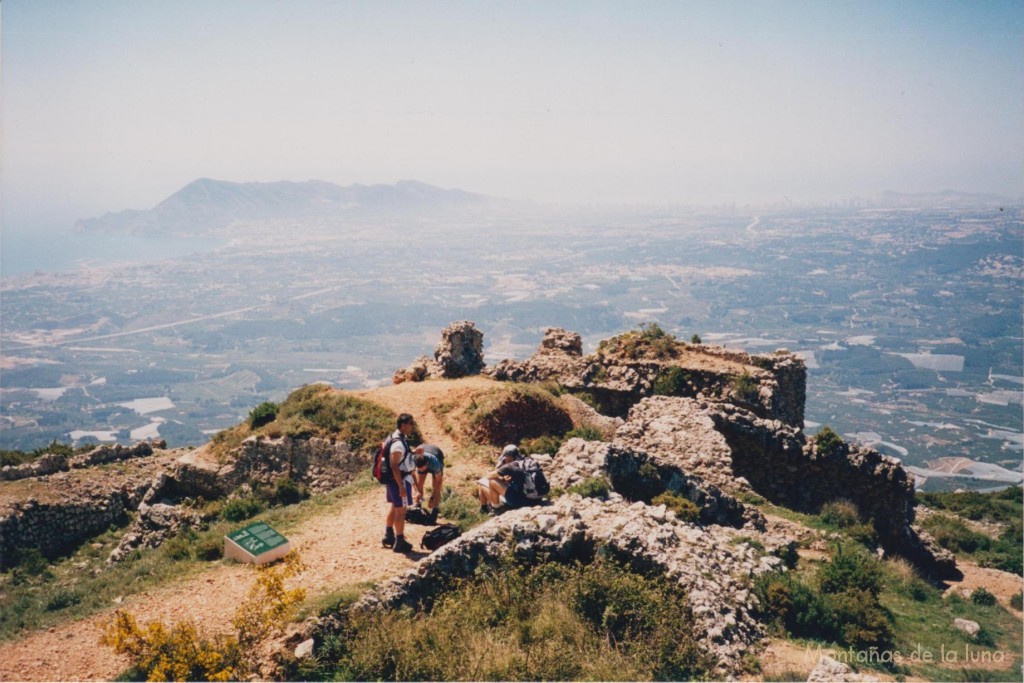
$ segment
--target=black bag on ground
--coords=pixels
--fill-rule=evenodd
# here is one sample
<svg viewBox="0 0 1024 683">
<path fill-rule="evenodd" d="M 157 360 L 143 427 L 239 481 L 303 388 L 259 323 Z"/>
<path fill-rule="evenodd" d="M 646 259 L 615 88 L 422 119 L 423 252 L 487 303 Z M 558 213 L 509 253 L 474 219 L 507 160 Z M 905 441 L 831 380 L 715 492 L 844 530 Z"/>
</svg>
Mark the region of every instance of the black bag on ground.
<svg viewBox="0 0 1024 683">
<path fill-rule="evenodd" d="M 423 525 L 429 525 L 432 523 L 430 513 L 422 508 L 417 506 L 418 507 L 407 507 L 405 510 L 405 521 L 412 524 Z"/>
<path fill-rule="evenodd" d="M 432 551 L 459 537 L 461 533 L 456 525 L 447 523 L 438 526 L 425 533 L 421 542 L 421 547 Z"/>
</svg>

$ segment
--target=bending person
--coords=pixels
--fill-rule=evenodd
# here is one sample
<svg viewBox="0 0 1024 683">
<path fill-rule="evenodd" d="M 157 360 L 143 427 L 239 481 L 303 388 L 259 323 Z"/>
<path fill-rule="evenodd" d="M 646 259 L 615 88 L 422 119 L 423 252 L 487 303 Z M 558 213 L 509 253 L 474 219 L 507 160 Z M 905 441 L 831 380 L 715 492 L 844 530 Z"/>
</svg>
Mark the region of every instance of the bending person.
<svg viewBox="0 0 1024 683">
<path fill-rule="evenodd" d="M 416 489 L 416 494 L 415 504 L 422 504 L 424 496 L 424 485 L 428 474 L 430 474 L 432 491 L 429 501 L 430 516 L 429 520 L 431 524 L 436 523 L 443 482 L 444 468 L 444 453 L 438 446 L 431 444 L 423 444 L 421 453 L 417 454 L 414 459 L 416 469 L 414 482 Z"/>
</svg>

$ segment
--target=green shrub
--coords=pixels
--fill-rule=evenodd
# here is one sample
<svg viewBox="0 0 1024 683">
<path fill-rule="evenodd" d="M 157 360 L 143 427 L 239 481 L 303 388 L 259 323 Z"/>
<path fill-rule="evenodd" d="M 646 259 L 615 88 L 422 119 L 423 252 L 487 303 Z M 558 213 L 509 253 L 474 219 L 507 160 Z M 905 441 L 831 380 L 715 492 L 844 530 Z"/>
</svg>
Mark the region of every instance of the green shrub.
<svg viewBox="0 0 1024 683">
<path fill-rule="evenodd" d="M 877 599 L 881 589 L 882 570 L 878 560 L 859 549 L 849 550 L 839 546 L 831 560 L 819 568 L 815 577 L 817 588 L 791 573 L 762 575 L 755 582 L 755 590 L 761 602 L 766 619 L 793 636 L 837 641 L 855 648 L 887 647 L 892 644 L 894 636 L 890 617 Z"/>
<path fill-rule="evenodd" d="M 847 452 L 848 446 L 838 434 L 832 430 L 829 426 L 825 425 L 821 429 L 814 437 L 814 444 L 818 453 L 826 457 L 835 457 L 843 455 Z"/>
<path fill-rule="evenodd" d="M 18 450 L 0 450 L 0 467 L 15 466 L 31 462 L 37 457 L 30 453 L 26 453 Z"/>
<path fill-rule="evenodd" d="M 653 384 L 653 392 L 655 395 L 678 396 L 693 394 L 690 385 L 690 375 L 680 367 L 676 366 L 670 366 L 659 372 Z"/>
<path fill-rule="evenodd" d="M 741 375 L 733 377 L 731 384 L 733 392 L 742 399 L 748 401 L 754 401 L 758 398 L 760 385 L 756 379 L 745 370 Z"/>
<path fill-rule="evenodd" d="M 458 581 L 425 611 L 402 610 L 383 613 L 344 613 L 342 633 L 323 642 L 317 659 L 301 665 L 291 678 L 310 680 L 692 680 L 708 678 L 714 663 L 695 640 L 692 615 L 682 591 L 668 581 L 631 574 L 610 561 L 599 559 L 586 566 L 547 562 L 530 568 L 509 557 L 494 567 L 481 567 L 474 578 Z"/>
<path fill-rule="evenodd" d="M 277 416 L 279 408 L 278 404 L 268 401 L 260 404 L 250 411 L 248 419 L 250 428 L 256 429 L 275 420 Z"/>
<path fill-rule="evenodd" d="M 262 512 L 265 508 L 265 504 L 262 498 L 255 495 L 246 496 L 230 499 L 225 502 L 221 510 L 222 517 L 228 521 L 237 522 L 248 519 Z"/>
<path fill-rule="evenodd" d="M 798 544 L 796 541 L 790 541 L 778 547 L 773 551 L 773 555 L 780 558 L 788 569 L 795 569 L 799 561 Z"/>
<path fill-rule="evenodd" d="M 309 497 L 307 487 L 303 484 L 297 483 L 288 477 L 283 477 L 275 481 L 272 494 L 270 500 L 273 504 L 282 505 L 291 505 L 302 501 Z"/>
<path fill-rule="evenodd" d="M 440 516 L 459 526 L 460 530 L 464 532 L 489 518 L 479 512 L 479 502 L 477 498 L 462 494 L 450 487 L 445 486 L 442 490 L 438 511 Z"/>
<path fill-rule="evenodd" d="M 856 505 L 850 501 L 846 500 L 835 500 L 827 503 L 823 505 L 819 513 L 820 520 L 827 525 L 839 529 L 845 529 L 855 526 L 861 522 L 859 511 Z"/>
<path fill-rule="evenodd" d="M 829 562 L 824 563 L 818 570 L 818 579 L 822 593 L 838 593 L 850 590 L 861 591 L 876 597 L 881 593 L 883 570 L 878 559 L 860 549 L 851 549 L 839 544 Z"/>
<path fill-rule="evenodd" d="M 294 391 L 280 404 L 275 422 L 262 428 L 271 431 L 279 429 L 282 433 L 299 438 L 317 436 L 347 443 L 356 451 L 368 452 L 388 434 L 394 431 L 397 415 L 391 411 L 373 402 L 334 390 L 325 384 L 308 385 Z M 410 445 L 417 446 L 423 439 L 415 431 L 409 438 Z"/>
<path fill-rule="evenodd" d="M 651 504 L 656 506 L 659 505 L 665 505 L 667 509 L 672 510 L 681 521 L 693 523 L 699 521 L 700 515 L 700 508 L 694 503 L 688 499 L 677 494 L 667 491 L 651 499 Z M 764 550 L 763 544 L 760 550 Z"/>
<path fill-rule="evenodd" d="M 562 436 L 554 435 L 545 435 L 530 439 L 523 439 L 519 445 L 521 452 L 528 454 L 555 454 L 565 442 L 572 438 L 580 438 L 590 441 L 603 439 L 603 435 L 598 428 L 588 425 L 584 425 L 566 432 Z"/>
<path fill-rule="evenodd" d="M 610 484 L 606 478 L 602 477 L 593 477 L 584 480 L 568 488 L 566 492 L 571 494 L 574 493 L 583 497 L 606 498 L 610 491 Z"/>
<path fill-rule="evenodd" d="M 677 352 L 678 342 L 675 337 L 669 334 L 656 323 L 640 324 L 640 331 L 630 331 L 600 342 L 597 351 L 599 355 L 617 355 L 633 360 L 644 358 L 660 359 L 674 357 Z"/>
<path fill-rule="evenodd" d="M 970 594 L 970 600 L 973 604 L 985 606 L 990 606 L 995 605 L 997 601 L 995 595 L 994 595 L 983 587 L 978 587 Z"/>
<path fill-rule="evenodd" d="M 921 526 L 943 547 L 956 553 L 974 553 L 980 550 L 988 550 L 992 544 L 991 539 L 984 535 L 976 532 L 969 528 L 964 521 L 958 518 L 943 514 L 934 514 L 921 521 Z"/>
<path fill-rule="evenodd" d="M 61 589 L 51 595 L 47 600 L 45 606 L 45 611 L 57 611 L 62 610 L 80 603 L 82 599 L 81 595 L 72 590 L 65 590 Z"/>
<path fill-rule="evenodd" d="M 601 441 L 604 437 L 600 429 L 591 425 L 583 425 L 567 432 L 564 437 L 566 441 L 572 438 L 580 438 L 587 441 Z"/>
<path fill-rule="evenodd" d="M 691 344 L 695 344 L 697 345 L 702 344 L 702 340 L 700 336 L 696 333 L 691 336 L 690 341 Z"/>
<path fill-rule="evenodd" d="M 1024 611 L 1024 593 L 1020 591 L 1011 596 L 1009 603 L 1012 608 L 1020 611 Z"/>
<path fill-rule="evenodd" d="M 523 453 L 530 454 L 555 454 L 562 445 L 563 440 L 557 436 L 551 435 L 545 435 L 535 438 L 522 440 L 520 444 L 520 449 Z"/>
</svg>

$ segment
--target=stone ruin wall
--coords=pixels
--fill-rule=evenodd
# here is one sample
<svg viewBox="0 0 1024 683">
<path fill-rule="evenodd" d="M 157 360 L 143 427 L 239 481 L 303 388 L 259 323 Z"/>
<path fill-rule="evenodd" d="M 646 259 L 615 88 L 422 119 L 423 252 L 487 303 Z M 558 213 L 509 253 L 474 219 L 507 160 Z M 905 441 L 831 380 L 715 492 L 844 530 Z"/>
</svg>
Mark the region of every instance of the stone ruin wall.
<svg viewBox="0 0 1024 683">
<path fill-rule="evenodd" d="M 0 512 L 0 567 L 6 567 L 13 563 L 19 549 L 36 548 L 45 556 L 52 557 L 72 549 L 85 540 L 105 531 L 112 526 L 123 526 L 128 519 L 128 512 L 137 508 L 149 484 L 139 483 L 121 489 L 61 503 L 42 503 L 33 499 L 15 504 Z"/>
<path fill-rule="evenodd" d="M 254 479 L 264 484 L 270 484 L 285 476 L 298 483 L 303 483 L 314 493 L 327 491 L 345 483 L 369 466 L 369 459 L 353 451 L 348 444 L 318 437 L 303 439 L 284 437 L 273 439 L 260 436 L 250 436 L 223 464 L 185 460 L 179 463 L 172 475 L 184 487 L 208 498 L 220 498 Z"/>
<path fill-rule="evenodd" d="M 40 477 L 71 469 L 78 469 L 106 463 L 150 456 L 154 454 L 154 449 L 166 450 L 166 441 L 160 440 L 153 442 L 141 442 L 130 447 L 121 445 L 101 446 L 89 451 L 71 457 L 53 453 L 44 454 L 31 463 L 0 468 L 0 480 L 10 481 L 33 477 Z"/>
<path fill-rule="evenodd" d="M 586 391 L 595 396 L 612 414 L 625 415 L 631 406 L 641 399 L 653 395 L 656 380 L 663 371 L 676 365 L 670 360 L 630 360 L 604 357 L 594 354 L 583 356 L 580 335 L 560 328 L 548 328 L 536 353 L 525 361 L 503 360 L 484 371 L 497 380 L 516 382 L 556 381 L 572 392 Z M 806 365 L 799 357 L 786 351 L 757 355 L 702 344 L 684 346 L 689 353 L 728 363 L 735 363 L 756 368 L 752 376 L 758 383 L 758 394 L 755 400 L 734 396 L 730 388 L 732 377 L 724 371 L 683 367 L 688 379 L 684 394 L 739 403 L 765 417 L 798 427 L 803 426 L 806 395 Z"/>
</svg>

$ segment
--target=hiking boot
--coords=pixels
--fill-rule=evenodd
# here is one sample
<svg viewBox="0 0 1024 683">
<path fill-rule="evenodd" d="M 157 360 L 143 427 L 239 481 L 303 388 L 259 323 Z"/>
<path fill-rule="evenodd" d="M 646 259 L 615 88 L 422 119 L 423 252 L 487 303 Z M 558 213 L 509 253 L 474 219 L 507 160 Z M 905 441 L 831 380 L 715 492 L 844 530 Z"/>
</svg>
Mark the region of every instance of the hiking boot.
<svg viewBox="0 0 1024 683">
<path fill-rule="evenodd" d="M 396 539 L 395 535 L 393 531 L 389 529 L 388 531 L 382 539 L 382 543 L 383 547 L 387 548 L 391 548 L 395 543 Z"/>
<path fill-rule="evenodd" d="M 487 504 L 485 504 L 480 506 L 480 514 L 485 515 L 490 514 L 492 510 L 491 506 Z"/>
<path fill-rule="evenodd" d="M 438 509 L 435 508 L 430 511 L 428 519 L 428 523 L 432 525 L 437 524 L 438 513 Z"/>
<path fill-rule="evenodd" d="M 412 551 L 412 545 L 402 537 L 394 541 L 393 551 L 399 553 L 407 553 Z"/>
</svg>

